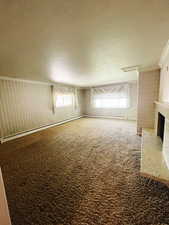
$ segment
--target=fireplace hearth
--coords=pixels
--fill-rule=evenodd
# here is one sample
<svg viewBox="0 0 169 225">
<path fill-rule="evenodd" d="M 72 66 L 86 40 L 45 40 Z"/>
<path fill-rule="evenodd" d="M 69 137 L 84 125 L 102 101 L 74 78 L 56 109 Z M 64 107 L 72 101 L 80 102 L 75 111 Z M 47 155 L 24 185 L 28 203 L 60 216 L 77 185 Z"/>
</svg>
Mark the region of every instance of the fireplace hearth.
<svg viewBox="0 0 169 225">
<path fill-rule="evenodd" d="M 167 103 L 159 102 L 155 102 L 155 129 L 148 128 L 144 128 L 143 131 L 142 141 L 141 154 L 141 167 L 140 171 L 142 176 L 148 177 L 155 180 L 165 183 L 169 188 L 169 104 Z"/>
</svg>

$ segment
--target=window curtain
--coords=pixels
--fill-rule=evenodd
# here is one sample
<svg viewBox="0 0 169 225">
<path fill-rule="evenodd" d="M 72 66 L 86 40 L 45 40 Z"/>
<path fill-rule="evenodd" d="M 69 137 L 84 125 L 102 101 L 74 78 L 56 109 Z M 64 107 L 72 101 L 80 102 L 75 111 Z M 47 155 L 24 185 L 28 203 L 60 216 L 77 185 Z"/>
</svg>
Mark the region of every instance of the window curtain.
<svg viewBox="0 0 169 225">
<path fill-rule="evenodd" d="M 99 99 L 107 97 L 113 99 L 120 99 L 124 98 L 127 99 L 127 107 L 129 107 L 130 103 L 129 89 L 129 85 L 128 83 L 125 83 L 121 84 L 115 84 L 106 86 L 91 88 L 91 92 L 90 93 L 91 99 L 90 101 L 92 106 L 94 106 L 94 101 L 97 99 Z"/>
<path fill-rule="evenodd" d="M 78 89 L 76 88 L 74 88 L 74 109 L 77 110 L 79 106 L 78 92 Z"/>
<path fill-rule="evenodd" d="M 52 94 L 53 110 L 54 114 L 56 110 L 56 108 L 57 96 L 62 95 L 71 95 L 72 97 L 72 107 L 73 105 L 74 109 L 77 109 L 79 104 L 78 97 L 78 92 L 77 88 L 66 86 L 56 85 L 52 85 L 51 88 Z"/>
</svg>

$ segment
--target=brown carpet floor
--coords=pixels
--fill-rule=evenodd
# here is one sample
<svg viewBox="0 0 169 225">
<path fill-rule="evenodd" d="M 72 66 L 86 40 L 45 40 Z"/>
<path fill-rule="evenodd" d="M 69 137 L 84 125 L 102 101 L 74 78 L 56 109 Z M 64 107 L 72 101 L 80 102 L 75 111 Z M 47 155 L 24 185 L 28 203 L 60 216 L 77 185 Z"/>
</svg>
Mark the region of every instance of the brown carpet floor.
<svg viewBox="0 0 169 225">
<path fill-rule="evenodd" d="M 164 185 L 139 176 L 140 158 L 140 137 L 136 136 L 136 123 L 119 120 L 91 119 L 84 118 L 61 126 L 48 129 L 4 144 L 0 146 L 0 164 L 2 168 L 7 194 L 11 217 L 13 225 L 150 225 L 162 225 L 169 224 L 169 189 Z"/>
</svg>

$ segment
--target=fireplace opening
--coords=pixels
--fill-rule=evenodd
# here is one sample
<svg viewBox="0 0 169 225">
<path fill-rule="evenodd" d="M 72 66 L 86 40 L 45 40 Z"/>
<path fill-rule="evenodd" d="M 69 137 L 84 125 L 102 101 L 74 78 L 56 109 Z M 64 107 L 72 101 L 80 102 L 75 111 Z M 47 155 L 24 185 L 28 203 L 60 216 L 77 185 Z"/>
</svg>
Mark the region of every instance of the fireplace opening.
<svg viewBox="0 0 169 225">
<path fill-rule="evenodd" d="M 165 121 L 165 117 L 160 113 L 158 113 L 158 123 L 157 132 L 157 136 L 159 136 L 163 142 L 164 137 L 164 133 Z"/>
</svg>

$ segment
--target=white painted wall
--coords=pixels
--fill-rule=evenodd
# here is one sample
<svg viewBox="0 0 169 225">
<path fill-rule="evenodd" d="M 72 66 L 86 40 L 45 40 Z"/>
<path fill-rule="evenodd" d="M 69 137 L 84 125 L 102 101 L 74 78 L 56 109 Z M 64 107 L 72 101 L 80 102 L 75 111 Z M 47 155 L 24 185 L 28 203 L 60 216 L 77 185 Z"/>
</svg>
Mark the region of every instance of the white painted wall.
<svg viewBox="0 0 169 225">
<path fill-rule="evenodd" d="M 90 116 L 95 116 L 112 117 L 122 117 L 126 119 L 132 120 L 136 120 L 137 118 L 137 84 L 136 82 L 132 82 L 131 84 L 130 82 L 130 107 L 127 109 L 110 109 L 94 108 L 90 103 L 90 89 L 86 89 L 84 92 L 84 102 L 85 100 L 84 109 L 84 114 Z"/>
<path fill-rule="evenodd" d="M 159 101 L 164 102 L 165 102 L 169 103 L 169 52 L 168 55 L 166 57 L 164 64 L 162 65 L 160 77 L 160 86 L 159 97 Z"/>
</svg>

